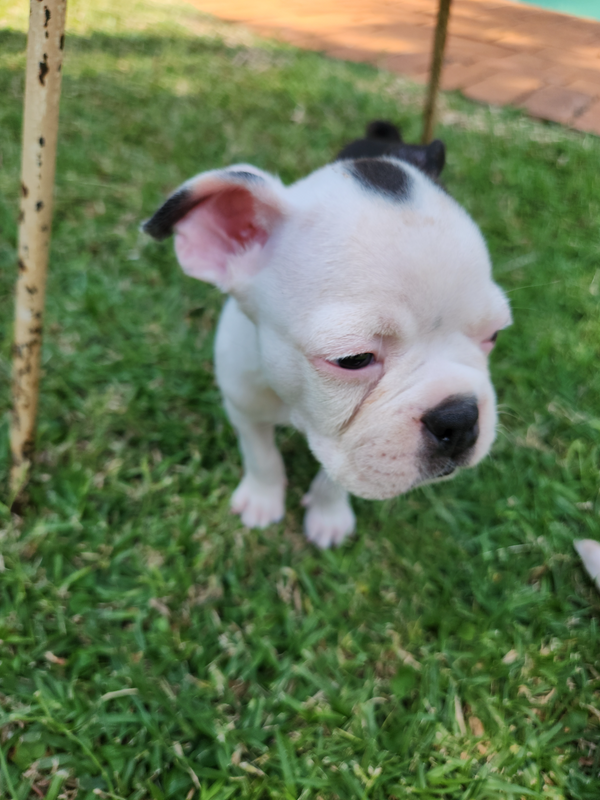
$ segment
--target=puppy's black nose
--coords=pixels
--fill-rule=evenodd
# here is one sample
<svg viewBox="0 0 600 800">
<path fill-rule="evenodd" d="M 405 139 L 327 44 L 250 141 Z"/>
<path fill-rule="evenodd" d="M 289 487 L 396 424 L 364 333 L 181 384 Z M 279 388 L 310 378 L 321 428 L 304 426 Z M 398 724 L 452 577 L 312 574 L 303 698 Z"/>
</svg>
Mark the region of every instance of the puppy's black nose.
<svg viewBox="0 0 600 800">
<path fill-rule="evenodd" d="M 475 397 L 464 397 L 460 396 L 448 398 L 434 408 L 429 410 L 422 418 L 423 424 L 432 437 L 437 447 L 438 453 L 450 459 L 456 460 L 474 445 L 479 434 L 478 415 L 478 405 Z"/>
</svg>

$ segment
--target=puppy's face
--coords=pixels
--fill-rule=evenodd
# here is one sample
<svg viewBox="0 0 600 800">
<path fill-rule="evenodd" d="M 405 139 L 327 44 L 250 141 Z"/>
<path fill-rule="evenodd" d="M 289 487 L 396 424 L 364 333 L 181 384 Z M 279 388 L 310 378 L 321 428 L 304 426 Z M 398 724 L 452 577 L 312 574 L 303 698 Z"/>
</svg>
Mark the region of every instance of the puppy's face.
<svg viewBox="0 0 600 800">
<path fill-rule="evenodd" d="M 245 165 L 201 175 L 185 184 L 147 224 L 146 230 L 160 239 L 175 227 L 177 257 L 187 273 L 227 289 L 257 327 L 262 368 L 268 383 L 290 409 L 292 423 L 306 434 L 311 449 L 333 479 L 354 494 L 372 499 L 396 496 L 422 483 L 448 476 L 461 467 L 474 465 L 487 453 L 494 438 L 497 408 L 486 361 L 498 331 L 511 322 L 507 299 L 492 280 L 488 254 L 479 230 L 463 209 L 418 169 L 394 158 L 336 161 L 288 188 L 271 176 Z"/>
<path fill-rule="evenodd" d="M 292 423 L 304 432 L 314 453 L 333 479 L 357 496 L 372 498 L 396 496 L 419 484 L 452 474 L 457 468 L 476 464 L 488 451 L 494 438 L 497 411 L 487 363 L 497 332 L 511 322 L 507 301 L 491 278 L 489 258 L 480 232 L 462 208 L 418 171 L 402 165 L 410 186 L 399 198 L 360 183 L 342 163 L 316 173 L 289 191 L 295 212 L 273 242 L 268 263 L 248 288 L 241 300 L 258 326 L 264 366 L 270 384 L 292 410 Z"/>
</svg>

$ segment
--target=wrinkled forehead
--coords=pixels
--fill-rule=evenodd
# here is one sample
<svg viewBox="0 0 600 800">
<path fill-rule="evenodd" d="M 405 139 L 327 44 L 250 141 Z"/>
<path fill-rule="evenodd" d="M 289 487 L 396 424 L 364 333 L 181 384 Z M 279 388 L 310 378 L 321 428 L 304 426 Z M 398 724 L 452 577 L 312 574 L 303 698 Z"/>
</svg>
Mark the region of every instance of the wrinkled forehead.
<svg viewBox="0 0 600 800">
<path fill-rule="evenodd" d="M 380 158 L 378 165 L 355 162 L 344 162 L 328 166 L 290 188 L 296 212 L 286 238 L 286 265 L 294 270 L 294 282 L 301 298 L 311 293 L 313 311 L 321 306 L 360 309 L 361 326 L 377 318 L 377 328 L 395 324 L 394 315 L 410 316 L 417 328 L 428 325 L 442 313 L 447 317 L 465 318 L 498 316 L 507 305 L 502 293 L 492 281 L 489 257 L 481 233 L 469 216 L 454 200 L 417 170 L 400 162 L 388 163 Z"/>
</svg>

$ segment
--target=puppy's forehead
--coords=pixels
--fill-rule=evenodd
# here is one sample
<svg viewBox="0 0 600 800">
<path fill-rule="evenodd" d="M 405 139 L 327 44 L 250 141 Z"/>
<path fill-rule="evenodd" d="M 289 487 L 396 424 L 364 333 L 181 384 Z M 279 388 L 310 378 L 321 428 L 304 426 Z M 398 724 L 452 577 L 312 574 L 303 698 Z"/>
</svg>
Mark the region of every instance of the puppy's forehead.
<svg viewBox="0 0 600 800">
<path fill-rule="evenodd" d="M 477 320 L 501 314 L 505 303 L 502 293 L 492 281 L 490 261 L 483 238 L 477 226 L 460 205 L 416 168 L 398 159 L 351 159 L 329 165 L 291 187 L 290 196 L 296 209 L 286 242 L 285 271 L 293 265 L 295 291 L 302 305 L 309 295 L 312 307 L 333 302 L 366 309 L 391 319 L 398 314 L 406 318 L 407 310 L 419 330 L 430 328 L 433 320 Z"/>
<path fill-rule="evenodd" d="M 490 280 L 491 269 L 486 246 L 478 228 L 461 206 L 429 179 L 409 164 L 393 159 L 360 159 L 333 163 L 290 187 L 290 197 L 296 209 L 287 241 L 288 251 L 300 253 L 304 269 L 316 283 L 334 276 L 351 292 L 353 286 L 362 292 L 365 284 L 400 287 L 407 281 L 434 282 L 430 290 L 441 282 L 471 280 L 475 277 Z"/>
</svg>

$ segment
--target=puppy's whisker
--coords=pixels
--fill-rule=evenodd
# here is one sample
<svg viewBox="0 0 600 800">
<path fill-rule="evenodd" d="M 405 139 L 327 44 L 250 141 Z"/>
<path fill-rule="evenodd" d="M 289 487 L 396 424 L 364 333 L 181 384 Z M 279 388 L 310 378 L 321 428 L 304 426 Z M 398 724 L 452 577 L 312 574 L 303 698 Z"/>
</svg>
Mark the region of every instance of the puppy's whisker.
<svg viewBox="0 0 600 800">
<path fill-rule="evenodd" d="M 557 280 L 545 283 L 534 284 L 516 287 L 505 291 L 506 294 L 511 294 L 517 291 L 526 289 L 533 288 L 545 287 L 557 284 L 563 284 L 565 283 L 564 279 L 557 279 Z"/>
</svg>

